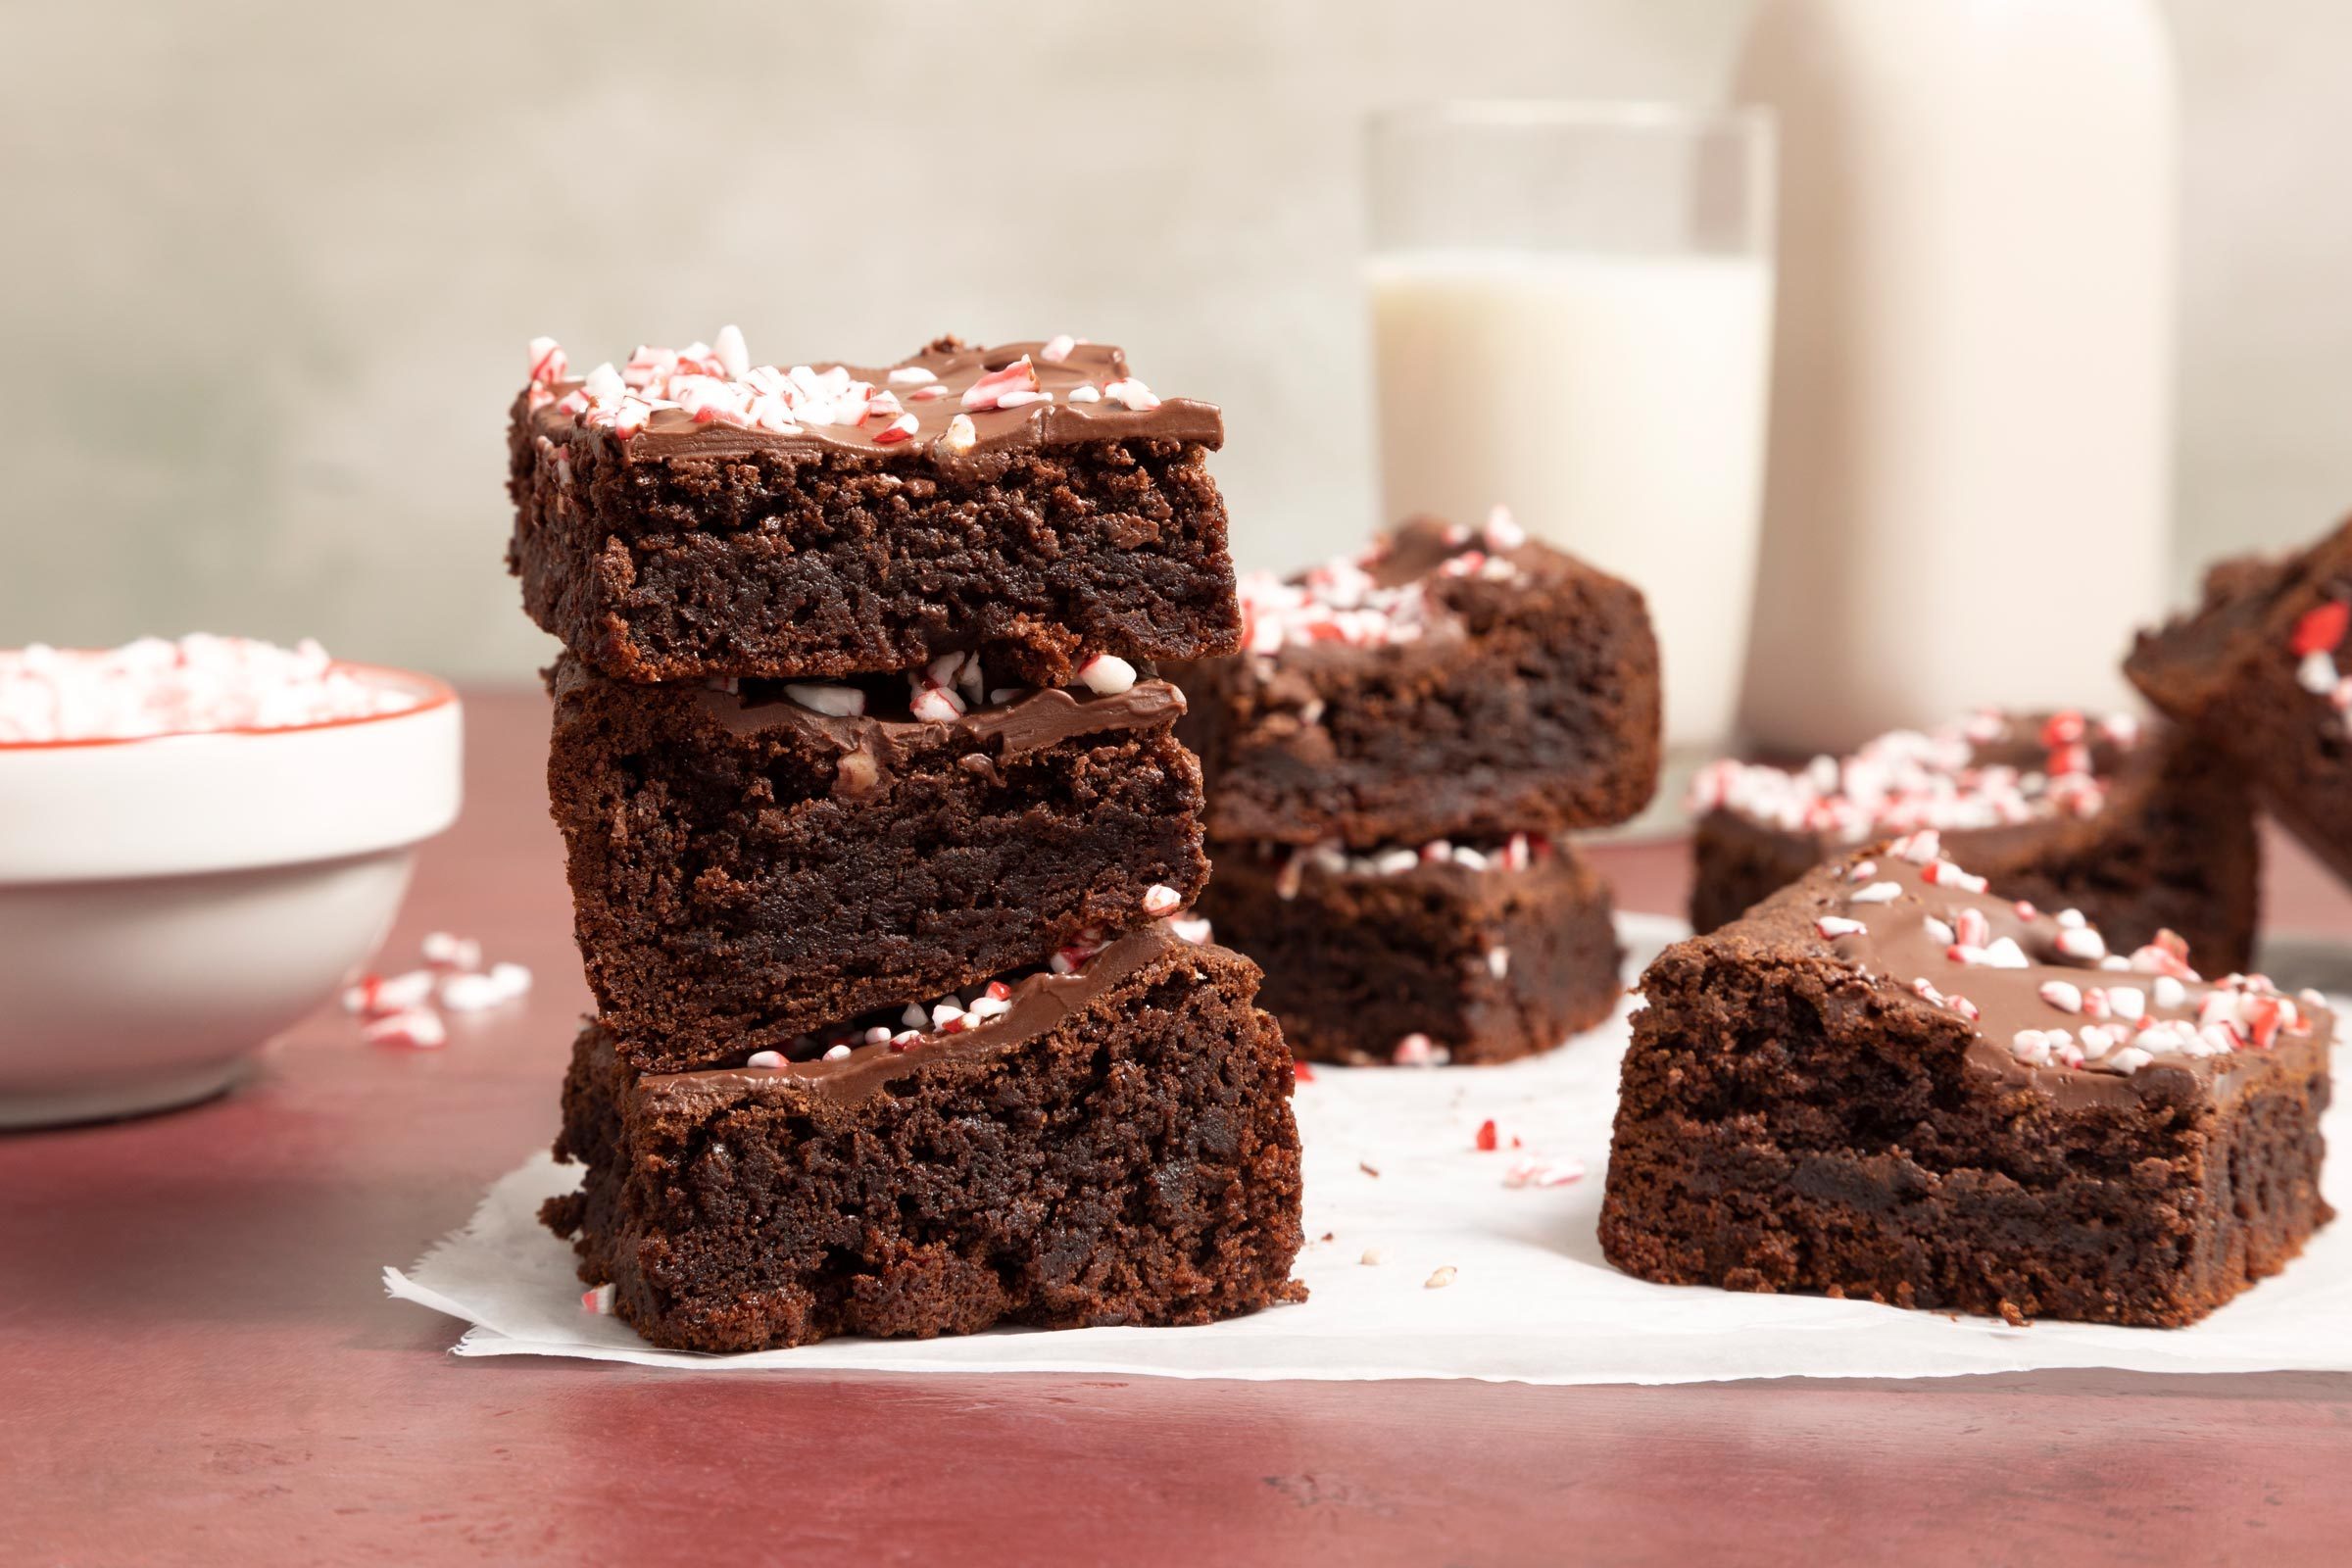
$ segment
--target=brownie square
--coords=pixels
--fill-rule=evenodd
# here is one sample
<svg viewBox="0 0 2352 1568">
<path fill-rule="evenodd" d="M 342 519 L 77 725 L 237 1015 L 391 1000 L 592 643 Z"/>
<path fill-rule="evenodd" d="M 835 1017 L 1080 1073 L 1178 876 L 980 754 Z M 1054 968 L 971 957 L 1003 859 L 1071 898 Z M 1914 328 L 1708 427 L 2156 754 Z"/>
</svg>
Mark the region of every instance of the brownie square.
<svg viewBox="0 0 2352 1568">
<path fill-rule="evenodd" d="M 578 942 L 591 987 L 628 1063 L 648 1071 L 724 1065 L 868 1007 L 941 992 L 1030 962 L 1090 933 L 1117 934 L 1191 902 L 1205 880 L 1198 763 L 1172 737 L 1183 696 L 1168 682 L 1146 676 L 1122 691 L 985 690 L 961 659 L 962 686 L 893 676 L 831 684 L 640 685 L 612 680 L 566 655 L 550 674 L 556 701 L 550 780 L 553 813 L 565 838 Z M 943 717 L 915 719 L 910 696 Z"/>
<path fill-rule="evenodd" d="M 2243 761 L 2260 802 L 2341 877 L 2352 881 L 2352 682 L 2340 665 L 2352 620 L 2352 519 L 2300 553 L 2278 561 L 2248 558 L 2220 563 L 2208 572 L 2197 610 L 2138 638 L 2125 668 L 2132 681 L 2164 713 L 2209 733 Z"/>
<path fill-rule="evenodd" d="M 1293 1066 L 1274 1022 L 1250 1004 L 1257 972 L 1238 954 L 1182 940 L 1166 922 L 1117 941 L 1067 974 L 1037 973 L 1004 986 L 1003 1011 L 962 1032 L 911 1034 L 774 1066 L 638 1077 L 605 1029 L 592 1025 L 576 1044 L 558 1155 L 585 1163 L 584 1191 L 547 1205 L 550 1226 L 575 1238 L 584 1282 L 613 1285 L 613 1309 L 656 1346 L 723 1352 L 799 1345 L 841 1334 L 926 1338 L 1016 1323 L 1042 1327 L 1200 1323 L 1304 1297 L 1289 1270 L 1301 1244 L 1299 1148 L 1290 1105 Z"/>
<path fill-rule="evenodd" d="M 2316 993 L 2284 997 L 2257 977 L 2202 984 L 2172 943 L 2115 955 L 2077 910 L 2028 913 L 1944 858 L 1931 831 L 1812 870 L 1732 925 L 1668 949 L 1645 973 L 1622 1086 L 1600 1223 L 1602 1250 L 1615 1265 L 1649 1280 L 1766 1292 L 1809 1290 L 1913 1307 L 2156 1326 L 2187 1324 L 2286 1264 L 2332 1212 L 2319 1194 L 2333 1018 Z"/>
<path fill-rule="evenodd" d="M 1248 645 L 1241 656 L 1171 669 L 1193 703 L 1182 736 L 1201 757 L 1210 791 L 1209 836 L 1216 841 L 1305 845 L 1334 840 L 1352 850 L 1451 839 L 1498 839 L 1523 831 L 1546 837 L 1633 817 L 1655 792 L 1659 760 L 1660 685 L 1657 649 L 1640 590 L 1526 537 L 1500 515 L 1482 533 L 1424 519 L 1408 523 L 1356 558 L 1334 561 L 1282 583 L 1252 576 L 1242 584 Z"/>
<path fill-rule="evenodd" d="M 1224 941 L 1256 958 L 1266 973 L 1259 1000 L 1276 1017 L 1296 1054 L 1308 1059 L 1356 1064 L 1494 1063 L 1551 1049 L 1607 1017 L 1620 994 L 1620 958 L 1607 886 L 1570 847 L 1520 835 L 1484 847 L 1445 843 L 1348 856 L 1335 848 L 1233 847 L 1220 856 L 1200 907 Z"/>
<path fill-rule="evenodd" d="M 642 681 L 731 675 L 805 678 L 911 667 L 946 652 L 976 650 L 1034 684 L 1064 684 L 1087 658 L 1186 659 L 1231 651 L 1239 630 L 1224 506 L 1202 461 L 1223 439 L 1219 410 L 1198 400 L 1157 398 L 1130 374 L 1120 349 L 1061 340 L 980 349 L 944 338 L 893 368 L 750 367 L 740 334 L 722 333 L 718 348 L 642 349 L 622 371 L 606 366 L 573 380 L 552 341 L 534 343 L 532 381 L 512 409 L 510 485 L 517 515 L 508 558 L 532 617 L 579 658 L 615 676 Z"/>
<path fill-rule="evenodd" d="M 2143 726 L 2132 715 L 1983 713 L 1932 732 L 1897 731 L 1874 740 L 1844 759 L 1819 758 L 1804 769 L 1723 761 L 1701 770 L 1690 791 L 1697 821 L 1690 921 L 1700 933 L 1720 927 L 1818 863 L 1849 853 L 1867 841 L 1925 828 L 1940 829 L 1947 853 L 2012 896 L 2048 907 L 2078 907 L 2119 947 L 2135 949 L 2168 928 L 2187 941 L 2192 961 L 2213 974 L 2249 967 L 2256 924 L 2259 856 L 2244 767 L 2221 749 L 2184 728 Z"/>
</svg>

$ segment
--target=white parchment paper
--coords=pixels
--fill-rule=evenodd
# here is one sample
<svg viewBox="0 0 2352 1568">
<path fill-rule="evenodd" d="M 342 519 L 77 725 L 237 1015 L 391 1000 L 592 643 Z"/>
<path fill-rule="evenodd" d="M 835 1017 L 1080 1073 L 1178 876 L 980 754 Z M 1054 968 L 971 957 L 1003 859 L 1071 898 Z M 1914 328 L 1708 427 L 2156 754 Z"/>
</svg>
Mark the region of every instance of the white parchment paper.
<svg viewBox="0 0 2352 1568">
<path fill-rule="evenodd" d="M 564 1355 L 697 1370 L 775 1368 L 999 1373 L 1016 1371 L 1254 1379 L 1478 1378 L 1545 1384 L 1672 1383 L 1769 1377 L 1924 1377 L 2081 1366 L 2176 1373 L 2352 1369 L 2352 1221 L 2329 1226 L 2295 1264 L 2194 1327 L 2164 1331 L 2045 1322 L 2027 1327 L 1856 1302 L 1655 1286 L 1621 1275 L 1602 1260 L 1594 1233 L 1630 1002 L 1608 1025 L 1540 1059 L 1500 1068 L 1433 1071 L 1319 1068 L 1295 1099 L 1305 1151 L 1305 1248 L 1296 1271 L 1312 1292 L 1309 1301 L 1200 1328 L 1001 1332 L 926 1342 L 838 1340 L 793 1349 L 722 1356 L 657 1350 L 615 1318 L 583 1312 L 570 1249 L 536 1222 L 541 1200 L 576 1187 L 578 1171 L 540 1155 L 494 1184 L 471 1222 L 408 1270 L 385 1270 L 388 1291 L 469 1323 L 456 1353 Z M 2329 1111 L 2328 1200 L 2352 1213 L 2352 1106 Z M 1623 916 L 1631 974 L 1683 930 L 1675 921 Z M 1527 1158 L 1584 1161 L 1584 1179 L 1550 1188 L 1506 1185 L 1513 1164 Z M 1502 1148 L 1488 1153 L 1473 1148 L 1482 1122 L 1494 1118 Z"/>
</svg>

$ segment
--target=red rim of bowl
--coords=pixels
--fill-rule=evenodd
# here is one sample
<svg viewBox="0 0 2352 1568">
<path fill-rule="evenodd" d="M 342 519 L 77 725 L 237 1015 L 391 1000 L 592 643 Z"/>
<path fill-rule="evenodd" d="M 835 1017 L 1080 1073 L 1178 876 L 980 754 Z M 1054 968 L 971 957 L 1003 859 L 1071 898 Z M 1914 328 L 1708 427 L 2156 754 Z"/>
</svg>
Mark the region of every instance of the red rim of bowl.
<svg viewBox="0 0 2352 1568">
<path fill-rule="evenodd" d="M 327 666 L 380 684 L 405 685 L 417 693 L 420 699 L 413 706 L 386 712 L 346 716 L 287 725 L 252 725 L 211 729 L 168 731 L 149 735 L 40 740 L 0 740 L 0 753 L 128 746 L 219 736 L 273 736 L 299 734 L 408 718 L 457 702 L 457 693 L 435 676 L 389 666 L 335 660 Z"/>
</svg>

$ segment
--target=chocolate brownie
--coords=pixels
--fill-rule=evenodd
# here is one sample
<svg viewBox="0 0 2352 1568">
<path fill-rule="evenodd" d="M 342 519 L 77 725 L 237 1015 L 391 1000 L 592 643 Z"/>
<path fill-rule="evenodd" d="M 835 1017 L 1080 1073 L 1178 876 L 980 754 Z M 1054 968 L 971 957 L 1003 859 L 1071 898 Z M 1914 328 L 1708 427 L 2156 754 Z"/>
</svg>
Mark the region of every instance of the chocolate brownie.
<svg viewBox="0 0 2352 1568">
<path fill-rule="evenodd" d="M 2139 637 L 2125 668 L 2150 702 L 2181 723 L 2203 728 L 2243 761 L 2259 800 L 2341 877 L 2352 881 L 2352 675 L 2339 666 L 2352 626 L 2352 519 L 2302 552 L 2280 560 L 2241 559 L 2221 563 L 2209 570 L 2198 610 Z"/>
<path fill-rule="evenodd" d="M 1659 767 L 1659 656 L 1640 590 L 1524 536 L 1499 514 L 1482 533 L 1421 518 L 1351 558 L 1327 563 L 1285 582 L 1253 576 L 1242 585 L 1248 644 L 1242 656 L 1171 668 L 1193 705 L 1181 737 L 1201 756 L 1210 793 L 1209 836 L 1216 841 L 1308 845 L 1335 840 L 1351 849 L 1597 827 L 1633 817 L 1654 794 Z"/>
<path fill-rule="evenodd" d="M 578 941 L 603 1014 L 631 1065 L 653 1071 L 722 1065 L 870 1006 L 944 991 L 1027 963 L 1090 932 L 1116 934 L 1191 902 L 1205 880 L 1198 763 L 1172 737 L 1184 699 L 1171 683 L 1148 677 L 1105 691 L 986 690 L 972 656 L 948 656 L 922 672 L 839 683 L 630 684 L 607 678 L 566 655 L 550 674 L 556 703 L 550 784 L 554 814 L 565 837 Z"/>
<path fill-rule="evenodd" d="M 1600 1224 L 1602 1250 L 1620 1268 L 1653 1281 L 1769 1292 L 1806 1289 L 1915 1307 L 2159 1326 L 2186 1324 L 2286 1264 L 2332 1212 L 2319 1194 L 2333 1018 L 2316 993 L 2285 997 L 2257 977 L 2200 983 L 2174 942 L 2115 955 L 2077 910 L 2028 913 L 1941 857 L 1936 833 L 1929 830 L 1815 870 L 1723 930 L 1671 947 L 1648 969 L 1626 1061 Z"/>
<path fill-rule="evenodd" d="M 1289 1271 L 1301 1243 L 1299 1148 L 1291 1110 L 1292 1065 L 1274 1022 L 1250 1004 L 1257 971 L 1238 954 L 1182 940 L 1170 920 L 1121 939 L 1065 974 L 1037 973 L 1002 986 L 996 1011 L 956 1033 L 905 1031 L 874 1044 L 838 1044 L 815 1059 L 689 1074 L 635 1075 L 606 1029 L 592 1024 L 576 1045 L 558 1154 L 586 1164 L 584 1191 L 547 1205 L 548 1223 L 576 1240 L 583 1281 L 612 1284 L 614 1309 L 653 1344 L 725 1352 L 799 1345 L 840 1334 L 927 1337 L 1016 1323 L 1044 1327 L 1200 1323 L 1304 1297 Z"/>
<path fill-rule="evenodd" d="M 1620 992 L 1620 959 L 1607 886 L 1567 845 L 1518 835 L 1482 847 L 1445 843 L 1350 855 L 1336 848 L 1225 847 L 1200 906 L 1225 941 L 1255 958 L 1266 971 L 1260 997 L 1299 1057 L 1345 1063 L 1494 1063 L 1551 1049 L 1607 1017 Z"/>
<path fill-rule="evenodd" d="M 1202 460 L 1223 441 L 1219 410 L 1192 399 L 1159 399 L 1130 374 L 1120 349 L 1060 339 L 977 349 L 945 337 L 893 368 L 755 368 L 731 327 L 714 348 L 640 349 L 626 367 L 568 379 L 563 351 L 549 339 L 533 343 L 531 381 L 512 410 L 510 488 L 517 513 L 509 558 L 531 616 L 583 660 L 615 676 L 642 681 L 731 675 L 804 678 L 910 667 L 944 653 L 976 650 L 1032 684 L 1063 685 L 1088 658 L 1163 659 L 1220 654 L 1236 647 L 1239 626 L 1224 507 Z"/>
<path fill-rule="evenodd" d="M 2257 913 L 2258 852 L 2244 768 L 2225 752 L 2184 728 L 2145 728 L 2130 714 L 2088 719 L 2078 713 L 2005 715 L 1987 712 L 1929 733 L 1897 730 L 1841 759 L 1818 758 L 1804 769 L 1723 761 L 1701 770 L 1690 790 L 1697 827 L 1690 920 L 1699 932 L 1716 929 L 1825 859 L 1840 857 L 1867 841 L 1922 828 L 1937 828 L 1949 853 L 2009 894 L 2048 907 L 2076 906 L 2121 947 L 2138 947 L 2168 928 L 2187 940 L 2192 959 L 2208 972 L 2225 973 L 2249 966 Z"/>
</svg>

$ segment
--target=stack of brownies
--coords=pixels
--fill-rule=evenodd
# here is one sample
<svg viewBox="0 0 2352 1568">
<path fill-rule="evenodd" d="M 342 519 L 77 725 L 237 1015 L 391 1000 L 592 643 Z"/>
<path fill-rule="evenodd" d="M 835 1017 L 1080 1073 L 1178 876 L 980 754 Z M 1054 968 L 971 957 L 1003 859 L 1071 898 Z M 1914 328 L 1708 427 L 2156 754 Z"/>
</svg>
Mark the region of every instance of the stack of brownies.
<svg viewBox="0 0 2352 1568">
<path fill-rule="evenodd" d="M 711 346 L 649 350 L 572 379 L 557 345 L 540 339 L 512 422 L 513 565 L 533 618 L 561 639 L 550 793 L 567 847 L 578 941 L 600 1010 L 576 1041 L 557 1152 L 587 1167 L 583 1191 L 549 1204 L 548 1222 L 576 1241 L 592 1298 L 659 1345 L 717 1351 L 794 1345 L 841 1333 L 929 1336 L 1014 1322 L 1054 1326 L 1199 1322 L 1297 1297 L 1299 1182 L 1288 1049 L 1253 998 L 1259 975 L 1187 912 L 1205 881 L 1199 765 L 1173 734 L 1185 701 L 1151 662 L 1226 653 L 1240 634 L 1223 506 L 1202 463 L 1223 435 L 1214 406 L 1152 396 L 1114 349 L 1062 338 L 979 351 L 946 339 L 888 368 L 756 367 L 731 327 Z"/>
<path fill-rule="evenodd" d="M 1416 519 L 1362 551 L 1284 580 L 1246 580 L 1244 651 L 1178 670 L 1192 708 L 1182 733 L 1203 756 L 1218 874 L 1201 906 L 1223 936 L 1266 966 L 1264 1000 L 1301 1057 L 1346 1063 L 1488 1063 L 1549 1049 L 1606 1017 L 1620 989 L 1608 890 L 1563 835 L 1621 822 L 1642 810 L 1657 785 L 1660 710 L 1658 652 L 1640 591 L 1535 541 L 1498 511 L 1482 529 Z"/>
</svg>

